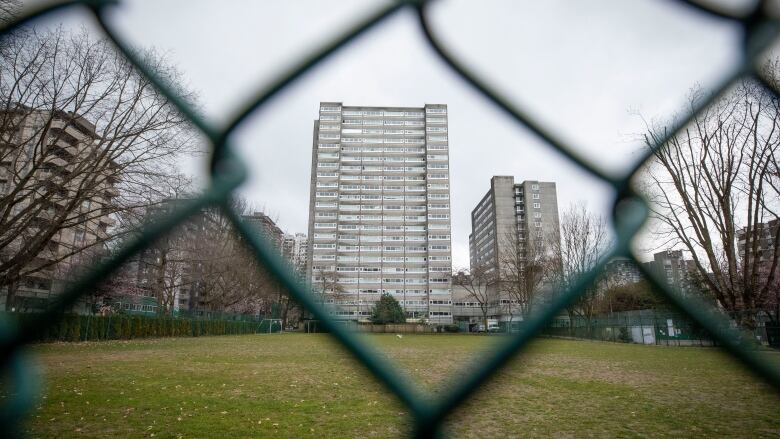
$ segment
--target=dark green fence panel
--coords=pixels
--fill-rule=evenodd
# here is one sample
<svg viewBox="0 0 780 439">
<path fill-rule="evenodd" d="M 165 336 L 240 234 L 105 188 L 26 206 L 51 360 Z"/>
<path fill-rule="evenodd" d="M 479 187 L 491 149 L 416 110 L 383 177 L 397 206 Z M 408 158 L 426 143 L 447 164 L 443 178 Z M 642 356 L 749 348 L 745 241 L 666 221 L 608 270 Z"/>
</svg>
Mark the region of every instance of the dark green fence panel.
<svg viewBox="0 0 780 439">
<path fill-rule="evenodd" d="M 26 344 L 43 339 L 79 339 L 92 337 L 92 325 L 97 339 L 130 338 L 136 333 L 146 338 L 172 333 L 172 322 L 165 326 L 160 321 L 134 333 L 132 318 L 115 315 L 96 325 L 94 321 L 80 321 L 65 325 L 59 324 L 63 311 L 73 305 L 80 295 L 108 276 L 130 257 L 206 206 L 220 206 L 250 246 L 255 256 L 319 322 L 318 329 L 329 332 L 408 407 L 414 422 L 416 437 L 429 437 L 439 434 L 444 417 L 464 401 L 501 367 L 505 365 L 568 304 L 572 302 L 594 282 L 607 260 L 617 256 L 634 258 L 629 245 L 648 215 L 647 202 L 631 190 L 630 179 L 653 153 L 649 152 L 621 175 L 614 175 L 594 164 L 536 121 L 531 112 L 515 105 L 498 90 L 468 70 L 440 44 L 427 22 L 427 1 L 399 1 L 383 7 L 302 60 L 240 106 L 225 127 L 214 126 L 169 88 L 133 52 L 103 18 L 114 2 L 106 0 L 58 1 L 41 5 L 1 30 L 2 35 L 37 17 L 69 7 L 88 8 L 106 34 L 118 48 L 203 134 L 212 144 L 211 185 L 200 197 L 182 206 L 163 220 L 148 226 L 138 240 L 121 249 L 112 259 L 97 266 L 74 284 L 45 312 L 34 316 L 21 325 L 0 325 L 0 364 L 12 378 L 13 397 L 5 399 L 0 406 L 0 426 L 5 434 L 14 434 L 22 416 L 31 412 L 37 388 L 21 348 Z M 508 337 L 502 346 L 455 389 L 438 401 L 427 400 L 367 345 L 344 326 L 334 322 L 266 241 L 252 233 L 229 206 L 228 199 L 233 190 L 245 180 L 248 171 L 234 155 L 229 139 L 234 130 L 252 113 L 323 60 L 382 21 L 402 10 L 413 10 L 417 15 L 426 41 L 442 60 L 467 83 L 518 123 L 526 127 L 563 155 L 596 177 L 611 185 L 615 193 L 614 222 L 618 239 L 616 245 L 592 271 L 525 322 L 521 331 Z M 737 22 L 743 30 L 742 59 L 724 77 L 718 88 L 720 94 L 742 77 L 754 77 L 776 93 L 756 69 L 755 58 L 777 38 L 780 23 L 768 14 L 763 1 L 756 2 L 753 11 L 741 17 L 689 1 L 680 2 L 716 19 Z M 671 302 L 751 370 L 780 390 L 780 374 L 760 358 L 722 316 L 705 304 L 671 291 L 650 278 L 654 284 Z M 237 323 L 192 320 L 182 329 L 194 336 L 222 334 L 231 331 L 249 331 Z M 669 131 L 671 137 L 697 113 L 717 97 L 717 93 L 680 120 L 676 130 Z M 656 149 L 665 143 L 668 138 L 659 140 Z"/>
</svg>

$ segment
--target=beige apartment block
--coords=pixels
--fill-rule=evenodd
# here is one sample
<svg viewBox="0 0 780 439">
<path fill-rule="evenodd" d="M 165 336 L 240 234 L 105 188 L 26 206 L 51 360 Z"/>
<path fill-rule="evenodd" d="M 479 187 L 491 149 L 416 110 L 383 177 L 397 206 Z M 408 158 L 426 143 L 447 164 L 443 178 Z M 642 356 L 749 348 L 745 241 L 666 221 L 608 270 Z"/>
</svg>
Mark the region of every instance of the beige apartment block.
<svg viewBox="0 0 780 439">
<path fill-rule="evenodd" d="M 111 214 L 114 210 L 114 200 L 119 194 L 117 187 L 118 179 L 113 161 L 108 163 L 106 175 L 87 185 L 90 177 L 87 172 L 74 172 L 79 163 L 93 158 L 97 151 L 97 136 L 94 125 L 82 117 L 62 111 L 50 112 L 20 108 L 2 112 L 5 129 L 0 147 L 0 196 L 10 196 L 19 201 L 14 208 L 14 212 L 20 212 L 32 206 L 39 206 L 33 222 L 6 248 L 7 254 L 13 254 L 33 239 L 45 224 L 56 219 L 61 211 L 71 209 L 66 223 L 74 225 L 62 229 L 51 238 L 46 248 L 30 265 L 39 267 L 57 261 L 47 268 L 23 277 L 18 284 L 16 303 L 12 305 L 18 309 L 41 309 L 52 296 L 61 292 L 73 277 L 73 271 L 84 265 L 91 264 L 105 255 L 109 228 L 116 224 Z M 4 307 L 6 294 L 4 290 L 0 296 L 0 304 Z M 78 206 L 71 205 L 77 199 Z"/>
</svg>

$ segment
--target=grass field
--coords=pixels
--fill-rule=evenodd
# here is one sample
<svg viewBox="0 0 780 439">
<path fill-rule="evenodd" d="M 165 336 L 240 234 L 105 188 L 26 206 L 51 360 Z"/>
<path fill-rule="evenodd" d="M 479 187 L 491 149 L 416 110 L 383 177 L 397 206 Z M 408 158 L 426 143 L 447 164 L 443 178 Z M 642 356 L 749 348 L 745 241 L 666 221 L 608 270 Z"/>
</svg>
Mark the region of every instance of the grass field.
<svg viewBox="0 0 780 439">
<path fill-rule="evenodd" d="M 41 345 L 33 348 L 46 376 L 47 391 L 25 426 L 31 437 L 344 437 L 397 437 L 410 431 L 406 410 L 326 335 L 282 334 Z M 448 429 L 453 436 L 466 437 L 763 437 L 780 437 L 780 397 L 725 356 L 712 348 L 676 348 L 562 340 L 541 340 L 449 418 Z M 436 395 L 468 373 L 468 366 L 502 338 L 460 335 L 408 335 L 400 339 L 391 335 L 366 335 L 367 340 L 400 365 L 429 395 Z M 768 353 L 769 360 L 780 363 L 779 353 Z"/>
</svg>

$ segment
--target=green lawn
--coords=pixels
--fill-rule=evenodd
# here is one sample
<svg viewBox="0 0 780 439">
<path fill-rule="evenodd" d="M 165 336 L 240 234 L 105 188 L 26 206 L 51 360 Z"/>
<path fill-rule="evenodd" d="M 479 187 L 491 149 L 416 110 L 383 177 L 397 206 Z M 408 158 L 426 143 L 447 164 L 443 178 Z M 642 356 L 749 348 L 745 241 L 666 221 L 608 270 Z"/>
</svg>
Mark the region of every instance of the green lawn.
<svg viewBox="0 0 780 439">
<path fill-rule="evenodd" d="M 46 375 L 47 391 L 26 425 L 31 437 L 366 437 L 397 437 L 410 431 L 406 410 L 326 335 L 280 334 L 41 345 L 33 347 Z M 674 348 L 580 341 L 541 340 L 449 418 L 450 434 L 463 437 L 664 437 L 780 437 L 780 397 L 717 350 L 705 348 Z M 366 336 L 367 340 L 399 364 L 429 394 L 436 395 L 468 373 L 469 365 L 503 338 L 461 335 L 407 335 L 400 339 L 391 334 Z M 780 353 L 769 353 L 770 361 L 780 362 Z"/>
</svg>

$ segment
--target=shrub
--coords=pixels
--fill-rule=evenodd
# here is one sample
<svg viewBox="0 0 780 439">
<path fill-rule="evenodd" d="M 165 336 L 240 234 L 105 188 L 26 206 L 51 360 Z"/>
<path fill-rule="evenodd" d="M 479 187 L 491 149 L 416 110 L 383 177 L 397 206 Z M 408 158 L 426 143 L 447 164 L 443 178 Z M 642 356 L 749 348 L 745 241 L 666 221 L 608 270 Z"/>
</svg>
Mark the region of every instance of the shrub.
<svg viewBox="0 0 780 439">
<path fill-rule="evenodd" d="M 455 333 L 459 332 L 459 326 L 455 324 L 449 324 L 444 326 L 445 331 L 449 333 Z"/>
<path fill-rule="evenodd" d="M 629 329 L 626 327 L 620 327 L 619 330 L 619 341 L 628 343 L 633 341 L 633 340 L 630 333 L 629 334 Z"/>
<path fill-rule="evenodd" d="M 405 313 L 396 299 L 389 294 L 385 293 L 381 295 L 380 300 L 375 305 L 373 310 L 371 319 L 373 323 L 377 324 L 398 323 L 406 323 Z"/>
</svg>

